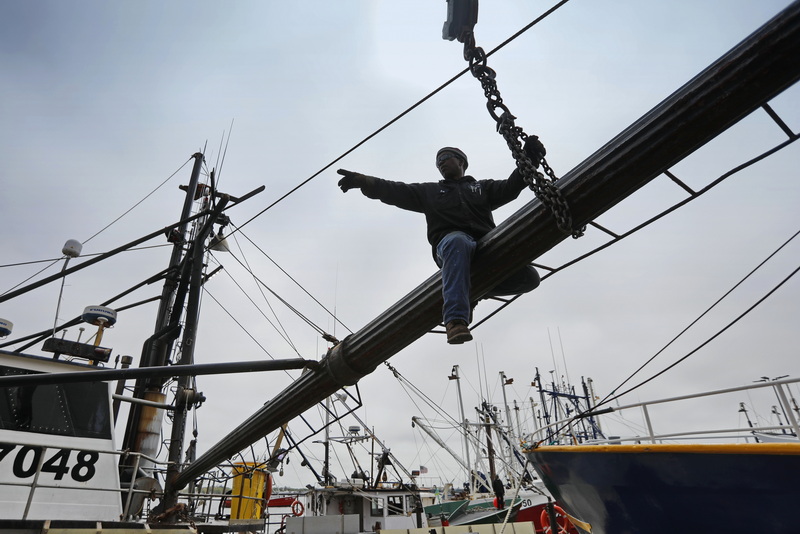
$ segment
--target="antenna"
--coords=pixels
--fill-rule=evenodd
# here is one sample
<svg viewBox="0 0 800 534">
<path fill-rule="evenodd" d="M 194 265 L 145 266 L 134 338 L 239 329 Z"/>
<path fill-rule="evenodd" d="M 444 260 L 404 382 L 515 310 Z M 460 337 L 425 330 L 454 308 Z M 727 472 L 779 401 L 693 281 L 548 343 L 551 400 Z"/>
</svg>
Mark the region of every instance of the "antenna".
<svg viewBox="0 0 800 534">
<path fill-rule="evenodd" d="M 82 250 L 82 244 L 78 241 L 74 239 L 68 239 L 62 248 L 62 254 L 64 254 L 65 258 L 64 264 L 62 268 L 62 273 L 66 270 L 69 260 L 79 256 Z M 58 319 L 65 281 L 65 277 L 62 277 L 62 280 L 59 293 L 53 327 L 53 336 L 55 338 L 58 321 Z"/>
</svg>

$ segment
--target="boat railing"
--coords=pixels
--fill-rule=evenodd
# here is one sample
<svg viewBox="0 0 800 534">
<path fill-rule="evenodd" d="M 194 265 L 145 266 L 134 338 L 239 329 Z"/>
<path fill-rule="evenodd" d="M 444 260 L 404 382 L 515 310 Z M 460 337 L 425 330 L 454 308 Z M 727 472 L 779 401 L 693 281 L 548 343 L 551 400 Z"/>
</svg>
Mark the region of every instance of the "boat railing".
<svg viewBox="0 0 800 534">
<path fill-rule="evenodd" d="M 531 441 L 552 444 L 576 444 L 662 443 L 666 441 L 688 441 L 692 440 L 713 441 L 735 437 L 746 441 L 753 439 L 757 441 L 760 433 L 777 432 L 781 440 L 794 441 L 800 439 L 800 426 L 797 421 L 800 410 L 788 387 L 800 383 L 800 378 L 788 378 L 760 381 L 749 385 L 633 403 L 609 408 L 598 407 L 586 413 L 556 421 L 541 427 L 531 435 Z M 740 393 L 750 393 L 768 388 L 773 390 L 780 407 L 780 414 L 786 418 L 786 424 L 754 426 L 751 422 L 748 427 L 708 428 L 686 431 L 665 431 L 657 432 L 653 420 L 653 413 L 657 407 L 666 406 L 670 408 L 676 404 L 702 399 Z M 642 432 L 628 436 L 609 436 L 599 439 L 578 439 L 574 424 L 580 418 L 589 416 L 606 423 L 611 414 L 620 415 L 638 411 L 642 419 Z M 678 412 L 666 410 L 671 414 L 671 420 L 685 416 L 686 411 Z"/>
</svg>

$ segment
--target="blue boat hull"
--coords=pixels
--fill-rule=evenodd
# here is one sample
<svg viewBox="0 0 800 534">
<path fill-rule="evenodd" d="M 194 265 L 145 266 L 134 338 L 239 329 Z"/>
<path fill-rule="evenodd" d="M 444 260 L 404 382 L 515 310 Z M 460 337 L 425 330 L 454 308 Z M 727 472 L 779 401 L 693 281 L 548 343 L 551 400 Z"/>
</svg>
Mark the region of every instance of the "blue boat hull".
<svg viewBox="0 0 800 534">
<path fill-rule="evenodd" d="M 800 533 L 800 442 L 777 444 L 558 446 L 536 448 L 526 453 L 547 487 L 568 513 L 590 524 L 592 534 L 673 534 L 677 532 L 772 533 Z"/>
</svg>

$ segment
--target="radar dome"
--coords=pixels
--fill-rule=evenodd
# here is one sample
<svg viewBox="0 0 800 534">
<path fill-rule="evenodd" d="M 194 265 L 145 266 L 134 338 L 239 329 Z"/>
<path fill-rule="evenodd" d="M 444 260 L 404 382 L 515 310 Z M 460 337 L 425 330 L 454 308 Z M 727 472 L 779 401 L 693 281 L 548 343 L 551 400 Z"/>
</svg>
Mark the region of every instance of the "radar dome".
<svg viewBox="0 0 800 534">
<path fill-rule="evenodd" d="M 13 327 L 13 322 L 0 318 L 0 337 L 5 337 L 11 334 Z"/>
<path fill-rule="evenodd" d="M 100 306 L 89 306 L 85 308 L 81 317 L 84 322 L 95 325 L 100 326 L 101 324 L 105 326 L 111 326 L 115 324 L 117 315 L 116 311 L 108 307 Z"/>
</svg>

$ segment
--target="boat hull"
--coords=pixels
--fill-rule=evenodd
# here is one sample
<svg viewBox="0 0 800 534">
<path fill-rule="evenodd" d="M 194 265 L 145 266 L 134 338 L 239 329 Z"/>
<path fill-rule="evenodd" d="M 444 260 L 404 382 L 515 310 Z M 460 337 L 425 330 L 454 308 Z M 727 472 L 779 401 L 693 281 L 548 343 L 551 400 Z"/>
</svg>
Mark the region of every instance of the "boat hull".
<svg viewBox="0 0 800 534">
<path fill-rule="evenodd" d="M 590 524 L 593 534 L 673 533 L 678 531 L 741 533 L 763 532 L 778 533 L 798 532 L 796 506 L 800 499 L 800 485 L 796 482 L 800 469 L 800 442 L 776 444 L 557 446 L 535 448 L 526 454 L 555 498 L 569 514 Z"/>
</svg>

